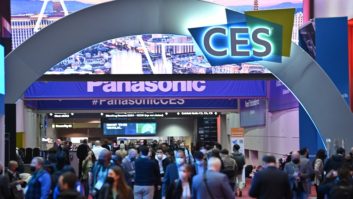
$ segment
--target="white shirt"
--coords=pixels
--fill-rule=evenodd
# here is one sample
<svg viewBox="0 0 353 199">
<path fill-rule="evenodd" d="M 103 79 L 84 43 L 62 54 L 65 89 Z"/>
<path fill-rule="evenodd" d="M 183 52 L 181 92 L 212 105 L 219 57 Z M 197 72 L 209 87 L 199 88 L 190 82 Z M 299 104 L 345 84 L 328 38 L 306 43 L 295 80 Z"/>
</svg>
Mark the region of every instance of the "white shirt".
<svg viewBox="0 0 353 199">
<path fill-rule="evenodd" d="M 104 150 L 104 148 L 100 146 L 97 146 L 92 149 L 92 150 L 96 158 L 97 161 L 99 159 L 99 155 L 102 150 Z"/>
<path fill-rule="evenodd" d="M 182 194 L 181 199 L 191 199 L 191 192 L 189 182 L 182 182 L 182 190 L 183 190 Z"/>
</svg>

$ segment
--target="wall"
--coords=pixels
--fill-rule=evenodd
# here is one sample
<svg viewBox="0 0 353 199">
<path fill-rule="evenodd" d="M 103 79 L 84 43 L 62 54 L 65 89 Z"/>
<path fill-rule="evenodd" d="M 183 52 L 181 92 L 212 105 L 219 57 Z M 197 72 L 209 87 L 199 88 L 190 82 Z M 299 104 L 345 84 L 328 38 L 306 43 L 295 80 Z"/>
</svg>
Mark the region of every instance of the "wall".
<svg viewBox="0 0 353 199">
<path fill-rule="evenodd" d="M 38 115 L 30 109 L 26 108 L 24 108 L 24 120 L 25 143 L 25 147 L 31 147 L 29 148 L 39 147 L 39 142 L 40 138 L 39 134 L 40 130 L 39 125 L 40 122 L 38 118 Z"/>
<path fill-rule="evenodd" d="M 348 16 L 348 18 L 353 18 L 353 0 L 314 0 L 314 14 L 315 18 L 320 17 L 333 17 Z"/>
<path fill-rule="evenodd" d="M 299 150 L 299 113 L 298 109 L 293 109 L 271 113 L 267 112 L 266 122 L 266 126 L 247 128 L 245 130 L 245 149 L 249 151 L 246 152 L 247 158 L 247 163 L 257 165 L 262 162 L 257 160 L 260 159 L 266 154 L 270 154 L 274 155 L 279 158 L 293 150 Z M 230 128 L 240 128 L 240 117 L 239 113 L 230 113 L 226 115 L 226 129 L 224 132 L 222 129 L 222 145 L 227 146 L 226 144 L 230 142 L 229 138 Z"/>
</svg>

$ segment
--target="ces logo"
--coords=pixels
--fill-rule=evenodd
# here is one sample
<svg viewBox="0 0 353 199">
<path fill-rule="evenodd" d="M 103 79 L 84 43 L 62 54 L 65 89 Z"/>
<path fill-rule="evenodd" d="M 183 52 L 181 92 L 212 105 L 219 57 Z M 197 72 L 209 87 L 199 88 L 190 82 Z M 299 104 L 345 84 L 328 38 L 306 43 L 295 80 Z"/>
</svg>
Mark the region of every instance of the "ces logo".
<svg viewBox="0 0 353 199">
<path fill-rule="evenodd" d="M 227 24 L 205 27 L 189 28 L 189 31 L 197 45 L 210 64 L 213 66 L 228 64 L 240 64 L 246 62 L 262 61 L 281 62 L 282 60 L 282 56 L 290 56 L 291 40 L 295 9 L 285 9 L 275 10 L 255 11 L 245 12 L 245 14 L 226 9 Z"/>
</svg>

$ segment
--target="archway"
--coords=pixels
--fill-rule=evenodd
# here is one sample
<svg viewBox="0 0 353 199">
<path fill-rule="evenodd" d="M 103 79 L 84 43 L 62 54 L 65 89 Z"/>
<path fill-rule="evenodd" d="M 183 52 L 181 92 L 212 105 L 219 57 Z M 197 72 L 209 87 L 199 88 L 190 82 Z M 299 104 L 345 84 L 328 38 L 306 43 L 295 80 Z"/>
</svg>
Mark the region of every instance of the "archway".
<svg viewBox="0 0 353 199">
<path fill-rule="evenodd" d="M 52 66 L 74 53 L 90 45 L 114 38 L 130 35 L 153 33 L 189 35 L 187 29 L 193 27 L 207 26 L 226 23 L 225 7 L 201 1 L 170 1 L 158 0 L 146 1 L 130 0 L 128 1 L 114 1 L 94 6 L 70 15 L 37 33 L 6 57 L 6 71 L 7 77 L 6 86 L 7 94 L 5 99 L 6 103 L 14 103 L 31 84 L 39 78 Z M 309 55 L 296 45 L 292 44 L 291 56 L 283 59 L 282 63 L 259 62 L 267 68 L 291 90 L 306 110 L 324 138 L 340 138 L 345 140 L 347 145 L 353 146 L 353 139 L 349 139 L 349 132 L 353 132 L 353 115 L 334 84 L 321 68 Z M 96 30 L 101 30 L 97 34 Z"/>
</svg>

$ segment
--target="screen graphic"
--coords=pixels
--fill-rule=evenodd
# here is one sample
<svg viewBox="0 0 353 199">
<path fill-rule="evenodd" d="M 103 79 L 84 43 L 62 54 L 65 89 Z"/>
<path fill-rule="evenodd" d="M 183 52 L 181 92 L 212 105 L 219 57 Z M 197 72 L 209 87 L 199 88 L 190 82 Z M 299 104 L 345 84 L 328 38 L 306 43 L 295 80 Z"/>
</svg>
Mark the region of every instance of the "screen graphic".
<svg viewBox="0 0 353 199">
<path fill-rule="evenodd" d="M 113 123 L 104 123 L 103 126 L 103 131 L 104 135 L 115 135 L 134 136 L 138 136 L 155 135 L 156 133 L 157 128 L 157 124 L 152 122 L 137 122 L 139 123 L 131 122 L 117 122 Z"/>
<path fill-rule="evenodd" d="M 86 48 L 72 55 L 66 59 L 58 63 L 49 70 L 45 75 L 67 75 L 90 74 L 94 75 L 111 74 L 199 74 L 257 74 L 270 73 L 262 65 L 246 63 L 238 64 L 230 64 L 215 66 L 211 66 L 191 37 L 174 35 L 149 34 L 149 35 L 130 36 L 121 38 L 117 38 L 102 42 Z M 13 41 L 13 50 L 33 35 L 53 23 L 70 14 L 91 6 L 108 1 L 108 0 L 11 0 L 11 29 Z M 298 30 L 303 21 L 302 4 L 302 0 L 273 0 L 265 1 L 243 0 L 236 1 L 210 0 L 213 3 L 223 5 L 233 10 L 240 12 L 256 10 L 292 8 L 296 9 L 292 41 L 297 42 Z"/>
</svg>

